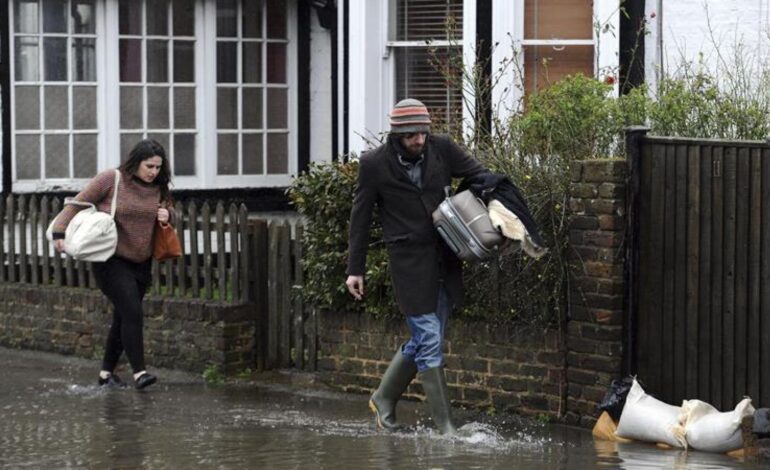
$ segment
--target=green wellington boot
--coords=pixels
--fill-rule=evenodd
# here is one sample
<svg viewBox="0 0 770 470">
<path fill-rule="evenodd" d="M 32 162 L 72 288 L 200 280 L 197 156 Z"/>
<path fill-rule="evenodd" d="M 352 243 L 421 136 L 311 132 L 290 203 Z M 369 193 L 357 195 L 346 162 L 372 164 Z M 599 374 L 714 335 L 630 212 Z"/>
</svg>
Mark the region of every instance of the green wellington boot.
<svg viewBox="0 0 770 470">
<path fill-rule="evenodd" d="M 430 412 L 435 425 L 441 434 L 455 434 L 456 430 L 452 422 L 451 413 L 451 406 L 443 367 L 433 367 L 425 370 L 419 373 L 419 377 L 424 389 Z"/>
<path fill-rule="evenodd" d="M 400 428 L 396 421 L 396 414 L 395 410 L 397 402 L 417 373 L 416 363 L 402 355 L 400 346 L 397 351 L 382 378 L 379 386 L 372 395 L 369 402 L 369 407 L 375 414 L 378 427 L 382 429 L 394 430 Z"/>
</svg>

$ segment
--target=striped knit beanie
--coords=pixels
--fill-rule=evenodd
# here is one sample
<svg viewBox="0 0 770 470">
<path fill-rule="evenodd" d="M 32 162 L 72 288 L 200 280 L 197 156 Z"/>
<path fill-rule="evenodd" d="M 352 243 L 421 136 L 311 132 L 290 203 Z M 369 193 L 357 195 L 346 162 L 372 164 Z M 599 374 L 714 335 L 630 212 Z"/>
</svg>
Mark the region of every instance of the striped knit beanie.
<svg viewBox="0 0 770 470">
<path fill-rule="evenodd" d="M 429 112 L 423 103 L 415 99 L 408 98 L 398 102 L 394 107 L 390 114 L 390 133 L 429 133 L 431 122 Z"/>
</svg>

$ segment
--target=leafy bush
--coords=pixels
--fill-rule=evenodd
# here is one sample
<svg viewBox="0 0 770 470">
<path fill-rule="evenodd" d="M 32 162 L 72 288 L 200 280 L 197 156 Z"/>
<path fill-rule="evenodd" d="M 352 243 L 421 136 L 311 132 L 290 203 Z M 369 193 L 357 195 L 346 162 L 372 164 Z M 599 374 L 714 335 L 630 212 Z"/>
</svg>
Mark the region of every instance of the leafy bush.
<svg viewBox="0 0 770 470">
<path fill-rule="evenodd" d="M 494 321 L 546 325 L 560 318 L 566 300 L 569 266 L 569 219 L 568 206 L 572 164 L 576 161 L 591 158 L 623 157 L 624 126 L 647 123 L 654 134 L 691 137 L 757 139 L 770 135 L 770 85 L 770 74 L 766 71 L 756 77 L 759 86 L 753 92 L 737 72 L 732 78 L 733 87 L 725 87 L 707 73 L 700 71 L 665 77 L 660 83 L 655 97 L 643 86 L 620 98 L 611 97 L 611 87 L 599 81 L 579 75 L 568 77 L 531 96 L 523 111 L 501 123 L 493 117 L 496 133 L 473 132 L 472 140 L 464 143 L 488 169 L 508 175 L 527 197 L 529 206 L 550 251 L 537 261 L 520 253 L 504 249 L 497 258 L 488 262 L 466 266 L 467 303 L 462 315 Z M 344 286 L 348 223 L 358 166 L 354 161 L 350 163 L 315 164 L 294 181 L 289 193 L 297 209 L 309 221 L 304 235 L 306 280 L 304 296 L 308 302 L 338 310 L 365 310 L 377 316 L 398 313 L 392 294 L 386 254 L 382 245 L 371 245 L 367 262 L 365 302 L 354 302 Z M 374 243 L 382 237 L 376 214 L 371 237 Z"/>
<path fill-rule="evenodd" d="M 307 222 L 303 236 L 304 248 L 303 266 L 305 270 L 305 285 L 303 289 L 303 298 L 312 304 L 330 308 L 334 310 L 365 310 L 376 315 L 397 313 L 392 294 L 386 253 L 382 245 L 371 246 L 368 252 L 364 302 L 355 302 L 347 291 L 345 284 L 346 277 L 348 224 L 358 170 L 358 161 L 346 163 L 311 164 L 309 170 L 295 179 L 288 192 L 292 202 L 300 214 L 304 216 Z M 376 241 L 382 238 L 376 213 L 370 239 Z"/>
</svg>

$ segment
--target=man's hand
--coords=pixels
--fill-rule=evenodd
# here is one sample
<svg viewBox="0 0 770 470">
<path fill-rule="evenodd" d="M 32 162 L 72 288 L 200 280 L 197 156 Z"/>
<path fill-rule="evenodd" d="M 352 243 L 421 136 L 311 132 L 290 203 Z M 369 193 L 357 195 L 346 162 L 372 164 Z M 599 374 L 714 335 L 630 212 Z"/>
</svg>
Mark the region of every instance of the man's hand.
<svg viewBox="0 0 770 470">
<path fill-rule="evenodd" d="M 53 245 L 57 252 L 63 252 L 64 250 L 64 239 L 56 239 L 54 240 L 53 241 Z"/>
<path fill-rule="evenodd" d="M 353 297 L 357 300 L 362 300 L 364 293 L 364 276 L 360 275 L 349 275 L 346 281 L 346 285 L 349 291 Z"/>
</svg>

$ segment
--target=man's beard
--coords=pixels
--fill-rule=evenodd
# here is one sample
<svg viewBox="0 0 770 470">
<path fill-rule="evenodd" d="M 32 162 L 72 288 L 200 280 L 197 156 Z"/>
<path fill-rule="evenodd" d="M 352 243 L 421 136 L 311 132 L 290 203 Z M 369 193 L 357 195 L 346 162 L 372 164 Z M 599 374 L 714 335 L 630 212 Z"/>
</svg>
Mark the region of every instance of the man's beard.
<svg viewBox="0 0 770 470">
<path fill-rule="evenodd" d="M 409 153 L 409 156 L 414 157 L 418 157 L 422 152 L 424 148 L 424 144 L 420 145 L 404 146 L 406 151 Z"/>
</svg>

